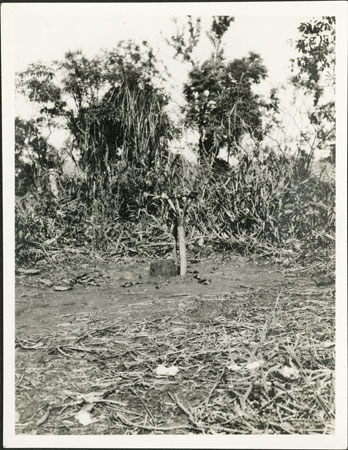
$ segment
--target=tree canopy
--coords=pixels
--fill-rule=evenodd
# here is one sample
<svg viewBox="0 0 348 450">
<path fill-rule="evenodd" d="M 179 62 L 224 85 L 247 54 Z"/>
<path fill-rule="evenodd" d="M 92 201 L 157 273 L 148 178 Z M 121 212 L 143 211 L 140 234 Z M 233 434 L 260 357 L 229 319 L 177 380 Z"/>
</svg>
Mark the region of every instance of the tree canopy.
<svg viewBox="0 0 348 450">
<path fill-rule="evenodd" d="M 253 93 L 252 85 L 258 83 L 266 77 L 267 71 L 260 56 L 251 52 L 247 57 L 227 62 L 222 58 L 211 58 L 199 66 L 195 66 L 189 74 L 189 81 L 185 84 L 184 93 L 187 101 L 186 116 L 187 123 L 198 128 L 200 136 L 199 148 L 200 156 L 205 157 L 210 156 L 217 157 L 221 147 L 227 147 L 228 153 L 232 151 L 234 144 L 238 143 L 244 133 L 248 132 L 260 140 L 262 133 L 262 112 L 261 108 L 263 104 L 258 96 Z"/>
<path fill-rule="evenodd" d="M 303 90 L 306 96 L 310 98 L 312 104 L 307 115 L 314 130 L 315 142 L 312 146 L 312 151 L 316 148 L 322 148 L 330 146 L 334 154 L 335 142 L 335 103 L 330 94 L 330 101 L 326 95 L 327 90 L 335 91 L 335 70 L 336 62 L 335 39 L 335 17 L 323 17 L 319 19 L 313 19 L 306 22 L 302 22 L 299 27 L 300 36 L 296 42 L 296 48 L 298 51 L 298 56 L 292 60 L 292 70 L 294 74 L 292 77 L 292 82 L 295 87 Z"/>
<path fill-rule="evenodd" d="M 152 167 L 161 151 L 166 147 L 167 140 L 173 131 L 172 124 L 165 110 L 169 100 L 163 89 L 153 81 L 160 78 L 160 74 L 155 56 L 150 46 L 144 41 L 141 46 L 131 42 L 122 42 L 113 50 L 104 52 L 93 58 L 88 58 L 80 51 L 68 52 L 63 60 L 55 62 L 50 66 L 39 64 L 33 64 L 24 72 L 18 75 L 18 85 L 30 100 L 40 105 L 40 114 L 48 120 L 58 120 L 71 132 L 73 147 L 79 152 L 79 164 L 89 177 L 96 179 L 101 172 L 111 176 L 119 169 L 120 162 L 124 167 L 143 169 Z"/>
</svg>

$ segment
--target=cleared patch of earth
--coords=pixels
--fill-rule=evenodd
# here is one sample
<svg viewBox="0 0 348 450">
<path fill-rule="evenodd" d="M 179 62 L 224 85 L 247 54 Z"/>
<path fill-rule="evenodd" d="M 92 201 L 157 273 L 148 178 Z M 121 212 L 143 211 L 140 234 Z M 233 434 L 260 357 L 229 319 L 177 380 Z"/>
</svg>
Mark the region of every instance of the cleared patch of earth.
<svg viewBox="0 0 348 450">
<path fill-rule="evenodd" d="M 237 434 L 264 433 L 332 433 L 334 429 L 334 285 L 320 282 L 302 271 L 282 268 L 236 255 L 224 259 L 220 256 L 205 260 L 191 260 L 186 278 L 154 279 L 149 276 L 149 261 L 106 262 L 82 260 L 78 264 L 45 270 L 36 275 L 16 275 L 16 385 L 17 433 L 46 434 L 232 433 Z M 178 368 L 179 372 L 172 376 L 160 376 L 155 372 L 159 365 Z"/>
<path fill-rule="evenodd" d="M 122 264 L 117 262 L 103 263 L 97 261 L 90 263 L 83 263 L 79 266 L 54 269 L 29 277 L 25 275 L 17 277 L 16 292 L 16 329 L 18 334 L 31 332 L 35 335 L 50 330 L 58 324 L 60 317 L 78 312 L 119 319 L 124 316 L 155 318 L 160 311 L 175 309 L 181 301 L 191 297 L 214 298 L 228 294 L 232 299 L 234 295 L 240 299 L 243 293 L 266 302 L 272 302 L 281 289 L 285 289 L 287 283 L 292 283 L 296 276 L 289 278 L 274 267 L 261 265 L 256 262 L 247 262 L 247 258 L 235 256 L 227 264 L 218 260 L 199 261 L 189 264 L 188 273 L 184 280 L 179 277 L 165 279 L 154 279 L 149 276 L 149 262 L 135 262 Z M 73 284 L 73 290 L 54 292 L 54 286 L 64 286 L 69 284 Z M 52 281 L 53 287 L 47 287 L 41 280 Z M 200 280 L 196 280 L 197 274 Z"/>
</svg>

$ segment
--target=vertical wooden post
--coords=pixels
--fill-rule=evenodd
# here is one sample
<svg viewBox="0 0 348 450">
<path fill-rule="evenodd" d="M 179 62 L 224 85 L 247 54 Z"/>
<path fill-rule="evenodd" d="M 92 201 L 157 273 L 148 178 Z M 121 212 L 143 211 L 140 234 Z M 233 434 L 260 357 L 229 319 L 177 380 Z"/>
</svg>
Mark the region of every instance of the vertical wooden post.
<svg viewBox="0 0 348 450">
<path fill-rule="evenodd" d="M 178 241 L 180 260 L 180 276 L 184 277 L 186 275 L 187 267 L 186 246 L 185 237 L 184 222 L 184 218 L 182 212 L 177 218 L 177 229 Z"/>
<path fill-rule="evenodd" d="M 184 225 L 185 213 L 189 205 L 192 196 L 183 196 L 181 197 L 173 195 L 170 199 L 167 194 L 163 193 L 161 198 L 166 198 L 170 206 L 175 213 L 176 217 L 177 233 L 177 244 L 179 248 L 180 264 L 180 276 L 185 277 L 187 270 L 186 242 L 185 241 L 185 230 Z M 179 202 L 179 198 L 183 198 L 183 205 L 181 209 Z M 173 250 L 176 251 L 176 245 Z"/>
</svg>

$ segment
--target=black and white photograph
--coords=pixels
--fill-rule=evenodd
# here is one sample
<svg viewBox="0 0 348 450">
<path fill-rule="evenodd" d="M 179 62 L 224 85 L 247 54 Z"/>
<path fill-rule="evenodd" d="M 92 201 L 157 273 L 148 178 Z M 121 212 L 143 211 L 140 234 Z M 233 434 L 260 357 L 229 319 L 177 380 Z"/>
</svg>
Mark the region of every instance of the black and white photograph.
<svg viewBox="0 0 348 450">
<path fill-rule="evenodd" d="M 2 3 L 2 57 L 4 353 L 3 427 L 5 448 L 347 448 L 347 2 L 297 2 L 153 3 Z"/>
</svg>

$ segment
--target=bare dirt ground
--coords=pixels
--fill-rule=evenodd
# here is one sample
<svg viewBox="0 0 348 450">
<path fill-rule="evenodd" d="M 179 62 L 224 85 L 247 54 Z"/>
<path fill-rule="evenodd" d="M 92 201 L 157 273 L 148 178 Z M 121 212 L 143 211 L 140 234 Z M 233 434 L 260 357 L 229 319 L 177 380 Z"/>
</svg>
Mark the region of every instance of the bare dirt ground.
<svg viewBox="0 0 348 450">
<path fill-rule="evenodd" d="M 84 260 L 57 268 L 41 269 L 37 275 L 18 274 L 16 280 L 16 388 L 17 433 L 44 434 L 234 433 L 239 434 L 262 433 L 330 433 L 334 430 L 333 391 L 334 367 L 334 286 L 330 283 L 320 283 L 306 272 L 288 269 L 236 255 L 225 258 L 218 256 L 203 260 L 190 260 L 186 278 L 156 279 L 149 277 L 149 260 L 114 262 Z M 180 371 L 174 376 L 160 376 L 155 372 L 159 365 L 174 366 Z"/>
<path fill-rule="evenodd" d="M 261 299 L 264 292 L 264 301 L 272 303 L 279 292 L 290 279 L 272 266 L 260 266 L 257 262 L 248 263 L 246 258 L 235 256 L 228 264 L 217 260 L 199 261 L 189 264 L 187 277 L 183 280 L 179 277 L 165 279 L 154 279 L 149 276 L 149 262 L 104 263 L 96 261 L 82 264 L 78 267 L 66 267 L 58 270 L 54 268 L 29 278 L 25 275 L 17 277 L 16 294 L 16 324 L 17 336 L 24 334 L 38 335 L 59 325 L 59 318 L 81 313 L 119 319 L 130 315 L 134 318 L 155 318 L 158 314 L 175 309 L 185 299 L 195 297 L 217 297 L 224 294 L 233 295 L 250 294 Z M 71 291 L 54 291 L 52 287 L 45 286 L 41 279 L 52 281 L 54 285 L 63 286 L 70 283 L 75 285 Z M 196 273 L 209 284 L 200 283 L 195 277 Z M 77 279 L 76 285 L 73 280 L 77 278 L 81 278 L 81 282 Z M 219 309 L 214 305 L 215 312 Z"/>
</svg>

